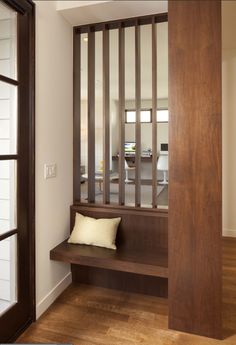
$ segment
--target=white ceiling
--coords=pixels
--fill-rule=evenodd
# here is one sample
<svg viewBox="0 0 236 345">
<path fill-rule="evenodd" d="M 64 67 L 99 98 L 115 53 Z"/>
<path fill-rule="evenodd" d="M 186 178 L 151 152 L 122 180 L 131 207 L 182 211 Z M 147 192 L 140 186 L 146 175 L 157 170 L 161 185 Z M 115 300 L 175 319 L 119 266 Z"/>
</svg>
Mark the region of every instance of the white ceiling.
<svg viewBox="0 0 236 345">
<path fill-rule="evenodd" d="M 167 12 L 167 0 L 155 1 L 122 1 L 115 0 L 111 1 L 57 1 L 57 8 L 65 18 L 68 22 L 74 26 L 108 21 L 113 20 L 126 18 L 146 15 Z"/>
<path fill-rule="evenodd" d="M 73 1 L 67 0 L 58 0 L 57 3 L 57 10 L 62 10 L 72 8 L 87 6 L 93 5 L 98 3 L 98 1 L 83 1 L 71 0 Z M 99 0 L 99 2 L 100 4 L 104 2 L 109 2 L 109 0 L 103 1 L 104 0 Z"/>
</svg>

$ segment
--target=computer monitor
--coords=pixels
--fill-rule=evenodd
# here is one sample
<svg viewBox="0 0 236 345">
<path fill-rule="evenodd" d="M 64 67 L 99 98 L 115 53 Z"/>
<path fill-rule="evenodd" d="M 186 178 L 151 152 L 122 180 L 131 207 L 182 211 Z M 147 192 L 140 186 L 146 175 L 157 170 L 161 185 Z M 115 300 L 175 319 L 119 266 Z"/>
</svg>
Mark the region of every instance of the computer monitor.
<svg viewBox="0 0 236 345">
<path fill-rule="evenodd" d="M 161 151 L 164 152 L 168 152 L 168 143 L 161 143 L 160 146 Z"/>
<path fill-rule="evenodd" d="M 126 155 L 135 155 L 136 147 L 136 143 L 134 142 L 125 142 L 124 146 L 125 154 Z"/>
</svg>

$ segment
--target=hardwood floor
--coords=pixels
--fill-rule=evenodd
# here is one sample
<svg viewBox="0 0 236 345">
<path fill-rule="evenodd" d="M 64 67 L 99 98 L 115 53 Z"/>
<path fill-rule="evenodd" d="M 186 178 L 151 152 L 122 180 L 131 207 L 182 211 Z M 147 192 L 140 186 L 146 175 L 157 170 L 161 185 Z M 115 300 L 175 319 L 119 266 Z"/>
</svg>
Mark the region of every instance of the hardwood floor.
<svg viewBox="0 0 236 345">
<path fill-rule="evenodd" d="M 114 290 L 82 285 L 78 286 L 72 285 L 65 291 L 41 318 L 28 329 L 17 341 L 20 343 L 72 343 L 76 345 L 132 345 L 136 344 L 155 345 L 236 345 L 236 239 L 232 239 L 225 238 L 223 242 L 223 308 L 224 340 L 220 341 L 170 330 L 167 329 L 168 321 L 168 307 L 167 300 L 159 298 L 122 292 Z M 214 293 L 214 286 L 212 286 L 212 293 Z"/>
</svg>

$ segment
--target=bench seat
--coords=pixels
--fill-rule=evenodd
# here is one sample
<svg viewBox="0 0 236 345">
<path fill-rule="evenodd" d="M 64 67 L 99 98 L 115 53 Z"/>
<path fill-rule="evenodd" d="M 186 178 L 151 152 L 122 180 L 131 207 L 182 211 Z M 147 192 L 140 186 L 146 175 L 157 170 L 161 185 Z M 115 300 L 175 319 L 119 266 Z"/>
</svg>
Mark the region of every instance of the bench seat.
<svg viewBox="0 0 236 345">
<path fill-rule="evenodd" d="M 162 248 L 153 254 L 138 252 L 125 252 L 120 249 L 114 250 L 92 246 L 72 244 L 67 243 L 67 239 L 50 251 L 50 259 L 78 265 L 88 266 L 125 272 L 140 274 L 144 275 L 164 278 L 168 278 L 168 255 L 166 250 Z"/>
</svg>

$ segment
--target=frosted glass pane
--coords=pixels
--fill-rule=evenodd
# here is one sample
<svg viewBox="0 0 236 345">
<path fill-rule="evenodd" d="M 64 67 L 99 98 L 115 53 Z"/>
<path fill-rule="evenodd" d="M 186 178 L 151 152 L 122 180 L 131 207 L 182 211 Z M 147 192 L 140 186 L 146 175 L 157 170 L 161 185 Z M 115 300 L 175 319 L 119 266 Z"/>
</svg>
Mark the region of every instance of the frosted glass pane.
<svg viewBox="0 0 236 345">
<path fill-rule="evenodd" d="M 11 308 L 17 301 L 17 235 L 14 235 L 0 242 L 0 315 L 4 314 L 7 310 Z"/>
<path fill-rule="evenodd" d="M 8 139 L 10 134 L 10 122 L 11 121 L 7 120 L 0 119 L 0 138 L 3 139 Z"/>
<path fill-rule="evenodd" d="M 10 118 L 10 100 L 8 99 L 1 99 L 0 104 L 0 119 Z"/>
<path fill-rule="evenodd" d="M 16 161 L 0 161 L 0 234 L 7 232 L 16 228 Z"/>
<path fill-rule="evenodd" d="M 0 154 L 15 154 L 17 150 L 17 87 L 0 81 L 0 144 L 1 142 L 0 149 Z M 8 140 L 5 144 L 3 140 Z"/>
<path fill-rule="evenodd" d="M 10 78 L 15 79 L 17 78 L 17 13 L 11 9 L 1 2 L 0 3 L 0 74 L 1 74 Z"/>
</svg>

